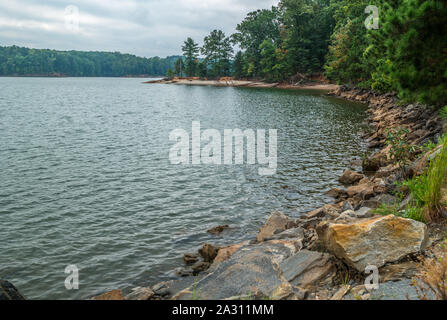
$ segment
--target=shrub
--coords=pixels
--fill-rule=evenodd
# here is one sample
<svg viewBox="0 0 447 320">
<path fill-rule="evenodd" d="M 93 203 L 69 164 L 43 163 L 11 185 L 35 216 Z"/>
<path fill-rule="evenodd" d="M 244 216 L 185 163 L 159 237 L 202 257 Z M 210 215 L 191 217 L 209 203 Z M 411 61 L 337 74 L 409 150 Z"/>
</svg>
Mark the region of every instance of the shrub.
<svg viewBox="0 0 447 320">
<path fill-rule="evenodd" d="M 390 155 L 392 160 L 400 166 L 398 167 L 402 170 L 413 159 L 418 148 L 417 146 L 411 145 L 408 142 L 406 138 L 409 132 L 407 128 L 400 127 L 394 130 L 389 130 L 387 133 L 387 139 L 386 141 L 388 145 L 391 145 Z"/>
</svg>

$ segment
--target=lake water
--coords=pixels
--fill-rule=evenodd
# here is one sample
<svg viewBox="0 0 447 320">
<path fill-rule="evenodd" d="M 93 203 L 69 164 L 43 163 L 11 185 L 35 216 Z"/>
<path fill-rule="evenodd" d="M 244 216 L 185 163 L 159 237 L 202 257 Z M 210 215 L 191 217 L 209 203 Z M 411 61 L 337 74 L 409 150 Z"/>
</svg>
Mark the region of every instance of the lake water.
<svg viewBox="0 0 447 320">
<path fill-rule="evenodd" d="M 13 282 L 26 297 L 36 299 L 82 299 L 107 290 L 150 284 L 174 277 L 173 269 L 181 265 L 183 253 L 194 251 L 205 242 L 228 244 L 252 238 L 270 213 L 278 209 L 295 217 L 332 200 L 322 195 L 337 183 L 337 179 L 353 158 L 361 156 L 364 146 L 359 134 L 364 125 L 365 107 L 312 92 L 303 92 L 271 89 L 198 87 L 142 84 L 143 79 L 75 78 L 0 78 L 0 277 Z M 169 162 L 169 151 L 173 144 L 168 137 L 173 129 L 182 128 L 190 132 L 192 121 L 200 121 L 203 129 L 278 129 L 278 170 L 275 176 L 259 176 L 256 166 L 176 166 Z M 65 289 L 65 267 L 74 264 L 79 268 L 80 290 L 69 291 Z M 210 227 L 229 223 L 233 228 L 221 236 L 212 236 L 206 232 Z"/>
</svg>

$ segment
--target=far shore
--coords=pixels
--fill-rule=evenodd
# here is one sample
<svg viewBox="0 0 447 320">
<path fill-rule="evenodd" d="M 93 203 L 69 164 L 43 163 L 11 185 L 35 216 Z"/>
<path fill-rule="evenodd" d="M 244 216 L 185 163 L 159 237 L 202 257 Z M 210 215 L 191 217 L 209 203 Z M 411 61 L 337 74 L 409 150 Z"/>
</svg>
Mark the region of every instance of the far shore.
<svg viewBox="0 0 447 320">
<path fill-rule="evenodd" d="M 310 82 L 302 84 L 290 85 L 292 84 L 268 83 L 260 81 L 242 80 L 235 80 L 228 78 L 229 79 L 211 80 L 192 79 L 184 78 L 175 78 L 173 79 L 166 79 L 156 80 L 144 82 L 146 84 L 173 84 L 180 85 L 203 86 L 230 87 L 243 87 L 266 88 L 296 89 L 303 90 L 325 90 L 330 91 L 335 90 L 340 86 L 333 84 L 322 83 L 316 82 Z"/>
</svg>

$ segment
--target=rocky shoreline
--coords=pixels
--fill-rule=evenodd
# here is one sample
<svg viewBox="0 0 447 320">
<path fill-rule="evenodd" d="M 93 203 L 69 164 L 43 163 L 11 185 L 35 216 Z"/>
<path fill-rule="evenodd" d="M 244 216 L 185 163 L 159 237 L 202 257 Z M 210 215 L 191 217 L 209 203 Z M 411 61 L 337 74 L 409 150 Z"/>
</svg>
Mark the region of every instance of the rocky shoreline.
<svg viewBox="0 0 447 320">
<path fill-rule="evenodd" d="M 394 204 L 403 208 L 408 201 L 408 197 L 402 200 L 395 197 L 396 181 L 422 173 L 429 157 L 421 153 L 408 167 L 404 173 L 391 161 L 386 139 L 387 129 L 402 127 L 408 128 L 407 140 L 410 144 L 421 145 L 429 141 L 435 141 L 447 128 L 435 110 L 416 104 L 401 104 L 393 94 L 379 95 L 369 91 L 340 86 L 329 95 L 353 101 L 368 103 L 368 120 L 371 130 L 363 134 L 371 153 L 362 160 L 360 173 L 348 168 L 338 180 L 346 187 L 329 190 L 327 194 L 334 198 L 334 202 L 296 219 L 275 211 L 260 229 L 255 239 L 220 248 L 207 243 L 196 253 L 186 253 L 183 258 L 185 266 L 177 271 L 182 279 L 158 283 L 150 287 L 133 289 L 127 296 L 120 289 L 92 298 L 98 300 L 199 300 L 203 299 L 220 300 L 250 299 L 325 300 L 358 300 L 381 299 L 395 300 L 420 299 L 420 293 L 415 286 L 413 279 L 418 272 L 421 262 L 433 256 L 433 252 L 446 239 L 447 223 L 427 224 L 391 215 L 385 216 L 375 214 L 374 210 L 382 204 Z M 376 267 L 381 285 L 375 291 L 364 285 Z M 212 234 L 219 234 L 229 227 L 221 226 L 208 230 Z M 10 288 L 13 296 L 18 294 L 8 285 L 1 286 Z"/>
<path fill-rule="evenodd" d="M 338 300 L 347 299 L 359 300 L 376 299 L 417 299 L 421 297 L 412 280 L 417 273 L 420 262 L 431 255 L 434 249 L 443 239 L 443 232 L 447 230 L 446 224 L 428 226 L 420 222 L 391 215 L 387 216 L 374 215 L 374 210 L 382 204 L 393 204 L 401 201 L 394 196 L 395 181 L 402 178 L 397 166 L 390 161 L 389 148 L 386 144 L 386 133 L 389 128 L 406 127 L 409 131 L 407 139 L 410 144 L 421 145 L 429 141 L 436 141 L 446 128 L 435 110 L 416 104 L 401 104 L 394 94 L 379 95 L 369 91 L 353 89 L 341 86 L 328 95 L 369 104 L 368 119 L 372 131 L 364 134 L 371 154 L 362 161 L 362 173 L 347 169 L 339 179 L 346 189 L 334 188 L 327 193 L 335 199 L 334 203 L 315 210 L 298 219 L 292 219 L 279 212 L 272 213 L 255 239 L 225 247 L 217 247 L 205 243 L 198 253 L 187 253 L 184 257 L 185 267 L 180 273 L 186 277 L 181 280 L 160 283 L 151 288 L 153 294 L 152 299 L 263 299 L 319 300 L 324 299 Z M 364 284 L 371 266 L 377 267 L 381 283 L 378 290 L 368 291 Z M 408 175 L 422 174 L 427 157 L 422 155 L 409 166 Z"/>
<path fill-rule="evenodd" d="M 346 188 L 329 190 L 328 194 L 335 199 L 334 203 L 317 209 L 298 219 L 293 219 L 279 212 L 273 213 L 267 220 L 255 239 L 224 247 L 217 247 L 207 243 L 196 253 L 185 253 L 184 266 L 178 272 L 182 279 L 159 283 L 149 288 L 137 288 L 127 298 L 135 297 L 135 293 L 145 289 L 143 299 L 198 300 L 202 299 L 223 300 L 246 299 L 330 300 L 407 299 L 420 299 L 420 293 L 414 285 L 413 278 L 417 273 L 421 261 L 431 256 L 434 249 L 443 240 L 443 232 L 447 231 L 447 224 L 429 225 L 392 215 L 382 216 L 373 213 L 382 204 L 407 203 L 408 199 L 402 201 L 394 196 L 395 184 L 402 174 L 390 159 L 390 148 L 386 144 L 386 130 L 403 126 L 409 130 L 407 141 L 415 145 L 422 145 L 429 141 L 436 141 L 446 127 L 435 110 L 416 104 L 401 105 L 397 97 L 391 94 L 379 95 L 369 91 L 352 89 L 340 85 L 328 95 L 369 104 L 368 112 L 371 131 L 364 134 L 371 152 L 362 162 L 362 172 L 347 169 L 339 180 Z M 372 266 L 377 268 L 380 282 L 379 289 L 370 291 L 364 284 Z M 421 174 L 426 164 L 427 156 L 420 155 L 409 167 L 408 176 Z M 222 232 L 228 226 L 221 226 L 208 231 L 214 234 Z"/>
</svg>

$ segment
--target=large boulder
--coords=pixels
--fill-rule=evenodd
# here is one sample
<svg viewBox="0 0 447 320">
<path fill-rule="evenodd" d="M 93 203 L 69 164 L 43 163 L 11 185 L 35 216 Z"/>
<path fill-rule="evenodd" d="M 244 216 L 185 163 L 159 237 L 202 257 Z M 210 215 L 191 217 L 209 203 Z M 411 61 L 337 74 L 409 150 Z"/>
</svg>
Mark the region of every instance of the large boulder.
<svg viewBox="0 0 447 320">
<path fill-rule="evenodd" d="M 20 294 L 20 293 L 14 285 L 8 281 L 0 279 L 0 301 L 3 300 L 25 300 L 25 297 Z"/>
<path fill-rule="evenodd" d="M 350 185 L 354 184 L 358 182 L 364 178 L 363 174 L 356 172 L 352 170 L 348 169 L 343 174 L 339 179 L 339 182 L 345 185 Z"/>
<path fill-rule="evenodd" d="M 277 299 L 285 296 L 287 292 L 292 295 L 291 286 L 283 276 L 279 264 L 289 257 L 297 253 L 296 243 L 292 241 L 280 241 L 271 241 L 256 245 L 251 245 L 240 248 L 227 260 L 220 263 L 214 271 L 190 287 L 176 294 L 173 299 L 177 300 L 204 299 L 219 300 L 246 295 L 263 296 Z"/>
<path fill-rule="evenodd" d="M 266 222 L 264 226 L 260 228 L 260 230 L 257 236 L 257 241 L 262 242 L 269 238 L 286 230 L 288 224 L 291 220 L 281 212 L 277 211 L 270 215 Z"/>
<path fill-rule="evenodd" d="M 427 247 L 428 240 L 427 227 L 425 224 L 412 220 L 389 215 L 370 219 L 358 220 L 352 223 L 344 224 L 337 224 L 325 222 L 321 224 L 317 227 L 317 233 L 326 248 L 337 257 L 361 272 L 365 271 L 366 267 L 371 265 L 379 268 L 390 262 L 395 262 L 411 254 L 419 252 Z"/>
</svg>

